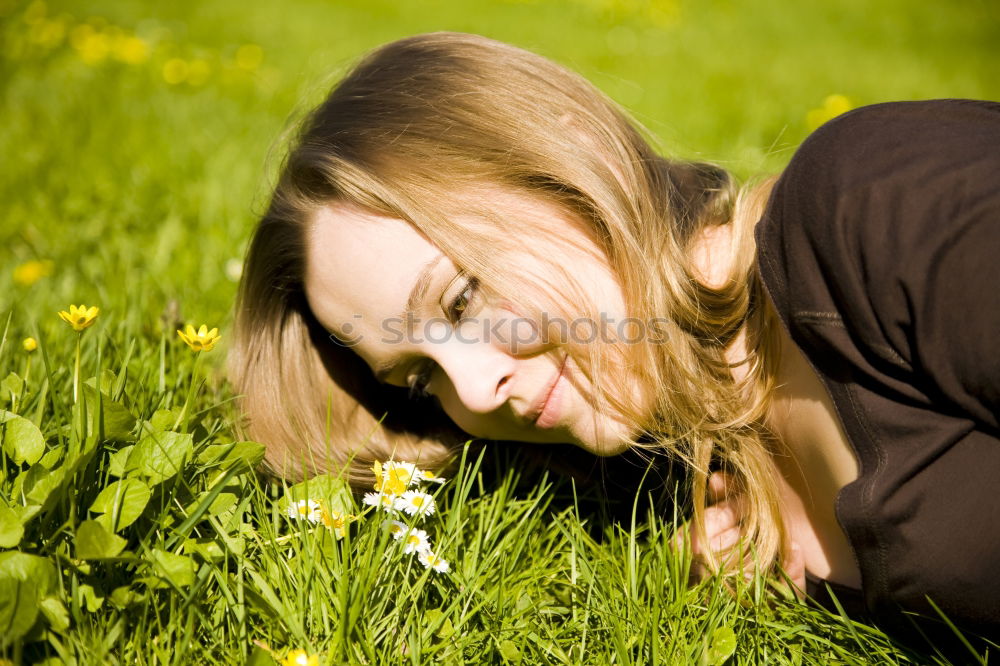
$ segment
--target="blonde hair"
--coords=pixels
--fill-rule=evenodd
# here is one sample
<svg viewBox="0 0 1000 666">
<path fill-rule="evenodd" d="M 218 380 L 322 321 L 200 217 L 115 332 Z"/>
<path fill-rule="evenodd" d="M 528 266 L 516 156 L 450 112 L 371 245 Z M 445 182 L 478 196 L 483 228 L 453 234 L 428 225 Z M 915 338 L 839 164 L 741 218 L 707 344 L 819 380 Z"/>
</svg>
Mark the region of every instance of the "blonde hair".
<svg viewBox="0 0 1000 666">
<path fill-rule="evenodd" d="M 689 464 L 695 528 L 704 538 L 703 513 L 709 467 L 719 463 L 732 474 L 749 500 L 743 526 L 760 562 L 771 564 L 783 553 L 784 533 L 777 507 L 777 483 L 764 424 L 777 356 L 774 330 L 755 265 L 753 226 L 762 211 L 770 183 L 739 189 L 725 170 L 708 164 L 669 160 L 658 156 L 627 114 L 580 76 L 536 54 L 480 36 L 442 32 L 415 36 L 384 45 L 361 60 L 302 124 L 285 161 L 268 207 L 252 237 L 238 296 L 230 373 L 248 418 L 247 435 L 267 445 L 266 465 L 275 473 L 293 477 L 324 470 L 343 470 L 355 484 L 371 480 L 370 461 L 395 456 L 431 468 L 443 465 L 459 443 L 469 439 L 441 414 L 420 409 L 397 388 L 380 385 L 355 353 L 333 340 L 312 317 L 303 290 L 306 233 L 312 214 L 324 205 L 339 201 L 410 222 L 461 267 L 477 277 L 486 295 L 518 294 L 518 305 L 528 317 L 552 311 L 571 318 L 596 312 L 572 274 L 562 270 L 563 285 L 547 283 L 519 264 L 519 257 L 547 265 L 554 245 L 573 243 L 552 234 L 543 222 L 508 217 L 493 195 L 512 191 L 572 214 L 619 281 L 630 317 L 661 322 L 659 343 L 647 338 L 631 345 L 567 343 L 567 350 L 596 389 L 595 401 L 633 427 L 632 445 L 672 454 Z M 726 285 L 713 289 L 698 281 L 690 250 L 699 230 L 731 223 L 736 260 Z M 744 327 L 749 351 L 745 378 L 735 382 L 722 351 Z M 626 374 L 656 397 L 651 410 L 627 400 Z M 707 554 L 712 569 L 725 565 Z"/>
</svg>

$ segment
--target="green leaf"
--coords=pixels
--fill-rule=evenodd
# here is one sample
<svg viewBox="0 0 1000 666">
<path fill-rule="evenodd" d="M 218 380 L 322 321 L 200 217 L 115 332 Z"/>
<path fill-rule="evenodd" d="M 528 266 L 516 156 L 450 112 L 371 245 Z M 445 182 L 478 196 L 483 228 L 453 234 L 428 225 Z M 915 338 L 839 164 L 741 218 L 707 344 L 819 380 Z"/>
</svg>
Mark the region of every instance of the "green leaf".
<svg viewBox="0 0 1000 666">
<path fill-rule="evenodd" d="M 502 657 L 508 661 L 516 664 L 521 662 L 522 656 L 520 651 L 515 643 L 510 640 L 502 640 L 499 645 L 499 651 Z"/>
<path fill-rule="evenodd" d="M 275 666 L 277 663 L 270 653 L 259 646 L 255 646 L 254 649 L 246 662 L 245 666 Z"/>
<path fill-rule="evenodd" d="M 179 588 L 189 587 L 195 583 L 196 562 L 190 557 L 179 555 L 160 549 L 153 549 L 152 556 L 153 568 L 157 575 L 169 581 Z"/>
<path fill-rule="evenodd" d="M 49 559 L 14 551 L 0 554 L 0 646 L 16 640 L 29 632 L 35 624 L 39 610 L 39 602 L 42 597 L 47 596 L 55 590 L 57 581 L 57 570 Z"/>
<path fill-rule="evenodd" d="M 135 445 L 125 465 L 125 472 L 134 471 L 149 478 L 150 485 L 155 485 L 180 473 L 186 460 L 190 459 L 193 451 L 193 435 L 173 432 L 156 432 L 144 437 Z"/>
<path fill-rule="evenodd" d="M 94 587 L 88 584 L 81 584 L 77 589 L 77 597 L 80 605 L 84 607 L 90 612 L 95 612 L 100 609 L 104 602 L 104 596 L 99 596 Z"/>
<path fill-rule="evenodd" d="M 112 483 L 100 493 L 90 507 L 90 511 L 104 514 L 96 519 L 106 528 L 114 532 L 121 530 L 134 522 L 143 512 L 151 496 L 151 490 L 147 485 L 138 479 L 129 478 Z"/>
<path fill-rule="evenodd" d="M 39 460 L 37 464 L 47 469 L 53 469 L 60 461 L 65 453 L 64 448 L 61 447 L 57 448 L 53 448 L 46 452 Z"/>
<path fill-rule="evenodd" d="M 25 635 L 35 623 L 38 613 L 38 600 L 39 596 L 37 585 L 32 581 L 0 576 L 0 646 L 11 643 Z"/>
<path fill-rule="evenodd" d="M 26 463 L 32 466 L 40 459 L 45 450 L 45 442 L 41 431 L 31 421 L 10 412 L 0 410 L 0 436 L 3 440 L 3 449 L 16 464 Z"/>
<path fill-rule="evenodd" d="M 181 412 L 181 407 L 174 409 L 157 409 L 148 423 L 152 431 L 168 431 L 174 427 Z"/>
<path fill-rule="evenodd" d="M 35 583 L 41 596 L 52 594 L 56 588 L 57 578 L 57 571 L 54 565 L 49 559 L 16 551 L 0 553 L 0 578 L 6 577 L 23 581 L 31 581 Z"/>
<path fill-rule="evenodd" d="M 25 474 L 22 489 L 25 496 L 30 502 L 41 506 L 45 506 L 54 493 L 62 487 L 67 477 L 65 464 L 49 470 L 40 463 L 29 468 Z"/>
<path fill-rule="evenodd" d="M 280 511 L 285 512 L 292 503 L 302 500 L 314 500 L 319 502 L 329 511 L 334 511 L 349 514 L 356 513 L 353 496 L 349 485 L 342 479 L 332 475 L 318 475 L 301 483 L 291 486 L 284 497 L 278 503 Z"/>
<path fill-rule="evenodd" d="M 734 654 L 737 646 L 736 634 L 731 627 L 723 626 L 718 628 L 713 632 L 711 642 L 705 653 L 702 662 L 708 666 L 720 666 Z"/>
<path fill-rule="evenodd" d="M 435 626 L 439 621 L 443 620 L 434 635 L 439 639 L 445 640 L 454 634 L 454 626 L 450 619 L 439 609 L 430 609 L 424 613 L 425 622 L 428 628 Z"/>
<path fill-rule="evenodd" d="M 22 525 L 25 525 L 41 511 L 41 507 L 32 503 L 31 505 L 12 507 Z"/>
<path fill-rule="evenodd" d="M 58 631 L 64 631 L 68 628 L 70 624 L 68 612 L 64 605 L 58 598 L 50 596 L 42 599 L 39 605 L 40 610 L 52 628 Z"/>
<path fill-rule="evenodd" d="M 107 468 L 109 473 L 120 478 L 125 475 L 125 467 L 129 456 L 134 448 L 134 445 L 129 445 L 121 448 L 110 455 L 108 459 L 108 464 Z"/>
<path fill-rule="evenodd" d="M 225 552 L 222 546 L 217 540 L 208 538 L 194 539 L 188 538 L 183 543 L 183 548 L 185 553 L 199 555 L 203 560 L 210 561 L 219 561 L 225 557 Z"/>
<path fill-rule="evenodd" d="M 264 459 L 265 447 L 261 444 L 251 441 L 242 441 L 233 443 L 212 445 L 201 451 L 198 457 L 199 462 L 205 464 L 216 464 L 222 469 L 227 469 L 234 466 L 239 465 L 247 470 L 253 469 Z"/>
<path fill-rule="evenodd" d="M 76 558 L 81 559 L 93 559 L 97 560 L 114 558 L 120 554 L 127 544 L 126 540 L 119 537 L 107 529 L 100 523 L 94 520 L 89 520 L 81 523 L 76 529 Z"/>
<path fill-rule="evenodd" d="M 105 440 L 126 441 L 133 439 L 132 432 L 137 420 L 126 407 L 120 403 L 113 401 L 107 393 L 102 391 L 101 397 L 101 410 L 100 415 L 103 421 L 103 432 Z M 97 408 L 98 400 L 97 391 L 91 386 L 84 385 L 87 408 L 87 424 L 88 432 L 96 432 L 97 426 Z"/>
<path fill-rule="evenodd" d="M 129 586 L 125 585 L 114 589 L 108 598 L 118 608 L 123 610 L 130 606 L 141 602 L 145 600 L 145 596 L 134 590 Z"/>
<path fill-rule="evenodd" d="M 14 548 L 19 544 L 24 533 L 24 529 L 19 516 L 17 512 L 5 506 L 0 506 L 0 548 Z"/>
<path fill-rule="evenodd" d="M 12 372 L 0 383 L 0 399 L 6 402 L 11 400 L 12 396 L 15 401 L 21 397 L 25 384 L 23 379 L 19 377 L 16 373 Z"/>
</svg>

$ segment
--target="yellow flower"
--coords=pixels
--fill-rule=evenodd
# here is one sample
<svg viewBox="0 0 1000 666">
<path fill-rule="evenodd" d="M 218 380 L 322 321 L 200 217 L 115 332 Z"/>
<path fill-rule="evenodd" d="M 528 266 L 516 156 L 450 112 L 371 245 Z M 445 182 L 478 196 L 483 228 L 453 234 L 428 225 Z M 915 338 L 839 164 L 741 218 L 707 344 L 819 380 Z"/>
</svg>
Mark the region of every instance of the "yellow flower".
<svg viewBox="0 0 1000 666">
<path fill-rule="evenodd" d="M 185 343 L 194 351 L 211 351 L 215 345 L 221 338 L 218 334 L 218 328 L 213 328 L 208 331 L 207 325 L 203 325 L 196 331 L 193 325 L 188 324 L 183 331 L 177 330 L 178 334 Z"/>
<path fill-rule="evenodd" d="M 320 518 L 325 526 L 333 531 L 337 537 L 344 537 L 346 532 L 346 527 L 348 523 L 354 521 L 357 517 L 352 514 L 346 514 L 336 511 L 327 511 L 322 508 Z"/>
<path fill-rule="evenodd" d="M 284 659 L 278 663 L 282 666 L 319 666 L 319 655 L 309 655 L 305 650 L 297 649 L 289 652 Z"/>
<path fill-rule="evenodd" d="M 386 462 L 384 469 L 381 462 L 376 460 L 372 468 L 375 476 L 374 491 L 390 495 L 400 495 L 405 492 L 413 476 L 413 466 L 402 463 Z"/>
<path fill-rule="evenodd" d="M 851 101 L 845 96 L 840 94 L 834 94 L 826 97 L 821 107 L 815 108 L 809 111 L 806 118 L 807 125 L 810 131 L 815 130 L 821 125 L 835 117 L 847 112 L 853 108 Z"/>
<path fill-rule="evenodd" d="M 113 49 L 115 57 L 122 62 L 131 65 L 138 65 L 144 63 L 149 57 L 149 47 L 146 41 L 134 35 L 120 37 L 115 41 Z"/>
<path fill-rule="evenodd" d="M 238 67 L 247 71 L 253 71 L 257 69 L 263 61 L 263 52 L 261 46 L 254 44 L 244 44 L 237 49 L 235 57 L 235 61 Z"/>
<path fill-rule="evenodd" d="M 29 353 L 35 351 L 37 348 L 37 341 L 32 337 L 28 337 L 23 340 L 22 345 L 24 350 Z"/>
<path fill-rule="evenodd" d="M 79 306 L 71 305 L 68 312 L 62 310 L 58 313 L 61 318 L 72 326 L 75 331 L 80 332 L 92 325 L 96 319 L 99 313 L 99 308 L 95 306 L 88 308 L 84 305 Z"/>
<path fill-rule="evenodd" d="M 15 283 L 24 286 L 29 286 L 41 279 L 51 274 L 53 267 L 53 262 L 50 260 L 31 260 L 17 266 L 13 272 L 13 279 Z"/>
</svg>

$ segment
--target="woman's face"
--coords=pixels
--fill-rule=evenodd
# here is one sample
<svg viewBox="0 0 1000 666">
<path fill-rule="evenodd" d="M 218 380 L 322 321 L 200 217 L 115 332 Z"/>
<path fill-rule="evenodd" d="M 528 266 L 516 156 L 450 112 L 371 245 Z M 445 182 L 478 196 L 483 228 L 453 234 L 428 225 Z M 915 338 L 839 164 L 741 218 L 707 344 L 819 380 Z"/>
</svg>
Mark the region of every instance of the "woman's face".
<svg viewBox="0 0 1000 666">
<path fill-rule="evenodd" d="M 475 437 L 542 443 L 573 443 L 599 455 L 613 455 L 625 450 L 621 439 L 629 436 L 628 427 L 595 407 L 584 378 L 562 347 L 531 334 L 532 324 L 518 315 L 515 302 L 486 303 L 470 276 L 465 275 L 425 236 L 404 220 L 384 217 L 340 202 L 318 209 L 310 222 L 307 237 L 305 293 L 314 316 L 341 344 L 351 347 L 384 383 L 430 393 L 459 428 Z M 566 261 L 601 312 L 612 318 L 625 316 L 621 289 L 606 265 L 594 256 L 553 257 L 553 262 Z M 532 208 L 532 215 L 543 214 L 566 233 L 579 233 L 557 208 L 520 198 L 515 205 Z"/>
</svg>

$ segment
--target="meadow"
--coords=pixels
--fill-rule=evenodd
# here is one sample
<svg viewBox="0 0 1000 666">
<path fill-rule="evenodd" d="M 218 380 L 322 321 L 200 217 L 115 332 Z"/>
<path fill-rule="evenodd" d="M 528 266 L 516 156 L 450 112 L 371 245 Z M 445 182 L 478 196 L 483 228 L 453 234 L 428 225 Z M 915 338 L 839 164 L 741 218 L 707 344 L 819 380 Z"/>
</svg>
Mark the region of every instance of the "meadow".
<svg viewBox="0 0 1000 666">
<path fill-rule="evenodd" d="M 662 498 L 669 485 L 637 464 L 610 464 L 595 481 L 581 482 L 528 465 L 520 451 L 470 442 L 445 482 L 425 481 L 437 509 L 427 517 L 369 507 L 331 475 L 292 486 L 254 473 L 264 448 L 235 436 L 238 414 L 223 367 L 243 253 L 281 159 L 286 131 L 365 50 L 400 36 L 442 29 L 480 33 L 535 50 L 582 73 L 633 114 L 669 156 L 715 161 L 742 177 L 779 172 L 803 138 L 823 121 L 849 108 L 887 100 L 956 97 L 1000 99 L 1000 7 L 986 0 L 851 0 L 793 3 L 776 0 L 426 0 L 277 1 L 183 0 L 168 2 L 0 0 L 0 585 L 0 663 L 89 664 L 890 664 L 949 663 L 943 654 L 913 652 L 872 627 L 791 599 L 771 582 L 759 578 L 730 594 L 717 580 L 688 586 L 689 558 L 670 544 L 683 510 Z M 189 325 L 217 328 L 218 342 L 198 351 L 175 332 Z M 410 537 L 430 540 L 439 561 L 413 553 Z M 385 470 L 384 483 L 406 482 L 406 470 Z M 958 661 L 986 663 L 970 649 Z M 100 308 L 78 314 L 70 304 Z"/>
</svg>

